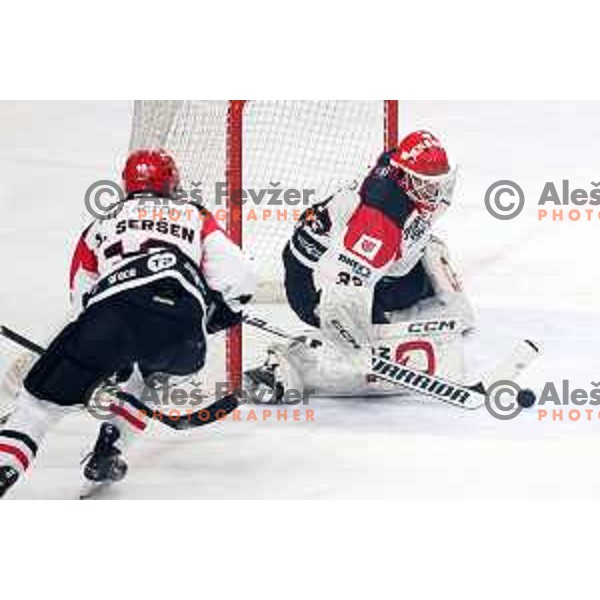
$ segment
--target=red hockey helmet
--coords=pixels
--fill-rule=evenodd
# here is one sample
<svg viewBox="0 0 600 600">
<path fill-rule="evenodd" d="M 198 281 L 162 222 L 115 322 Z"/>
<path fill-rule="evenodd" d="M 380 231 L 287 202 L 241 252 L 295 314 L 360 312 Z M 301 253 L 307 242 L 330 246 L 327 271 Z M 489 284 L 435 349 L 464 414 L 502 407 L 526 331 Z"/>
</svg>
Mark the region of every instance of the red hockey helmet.
<svg viewBox="0 0 600 600">
<path fill-rule="evenodd" d="M 429 132 L 420 130 L 409 134 L 400 143 L 397 149 L 392 152 L 390 158 L 390 165 L 400 170 L 404 175 L 401 180 L 402 185 L 409 196 L 416 202 L 420 204 L 426 203 L 431 207 L 437 207 L 440 202 L 450 204 L 454 188 L 456 176 L 455 170 L 451 169 L 446 151 L 439 140 Z"/>
<path fill-rule="evenodd" d="M 164 150 L 141 149 L 133 152 L 129 155 L 122 175 L 125 191 L 127 195 L 140 192 L 151 192 L 166 197 L 170 197 L 180 184 L 180 174 L 174 159 Z"/>
</svg>

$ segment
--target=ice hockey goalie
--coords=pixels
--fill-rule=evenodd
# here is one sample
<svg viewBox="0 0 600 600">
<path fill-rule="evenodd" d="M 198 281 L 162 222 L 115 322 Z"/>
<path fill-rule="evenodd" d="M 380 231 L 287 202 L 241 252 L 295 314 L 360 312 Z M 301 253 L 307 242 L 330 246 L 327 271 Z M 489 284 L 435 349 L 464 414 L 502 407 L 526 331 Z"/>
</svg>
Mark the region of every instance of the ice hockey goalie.
<svg viewBox="0 0 600 600">
<path fill-rule="evenodd" d="M 456 174 L 440 141 L 428 131 L 415 131 L 403 139 L 397 148 L 383 154 L 357 189 L 344 190 L 317 203 L 305 212 L 284 250 L 285 288 L 289 306 L 303 322 L 312 327 L 317 344 L 293 343 L 285 347 L 273 346 L 269 359 L 284 371 L 285 385 L 300 388 L 309 387 L 328 395 L 381 393 L 390 387 L 370 377 L 372 351 L 420 370 L 458 380 L 463 378 L 462 337 L 473 326 L 473 312 L 450 260 L 446 246 L 431 229 L 452 202 Z M 245 374 L 250 387 L 268 382 L 268 365 Z"/>
</svg>

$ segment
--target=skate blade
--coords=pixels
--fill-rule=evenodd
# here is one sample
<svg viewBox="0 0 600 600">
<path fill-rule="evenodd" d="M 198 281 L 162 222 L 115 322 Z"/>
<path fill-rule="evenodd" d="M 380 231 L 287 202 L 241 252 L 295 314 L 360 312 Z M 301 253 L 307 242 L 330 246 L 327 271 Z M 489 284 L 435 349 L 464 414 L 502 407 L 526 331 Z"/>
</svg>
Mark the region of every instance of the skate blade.
<svg viewBox="0 0 600 600">
<path fill-rule="evenodd" d="M 110 481 L 102 482 L 85 481 L 80 490 L 79 499 L 82 500 L 89 499 L 97 496 L 103 491 L 111 486 L 114 482 Z"/>
</svg>

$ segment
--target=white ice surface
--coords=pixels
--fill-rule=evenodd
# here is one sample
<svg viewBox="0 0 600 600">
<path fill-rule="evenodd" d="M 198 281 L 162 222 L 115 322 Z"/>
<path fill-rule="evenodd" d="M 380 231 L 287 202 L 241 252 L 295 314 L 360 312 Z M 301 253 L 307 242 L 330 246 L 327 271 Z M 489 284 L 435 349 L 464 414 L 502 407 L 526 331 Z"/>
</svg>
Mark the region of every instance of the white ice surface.
<svg viewBox="0 0 600 600">
<path fill-rule="evenodd" d="M 432 401 L 388 399 L 314 399 L 315 422 L 226 422 L 187 433 L 174 433 L 156 424 L 131 452 L 129 478 L 102 496 L 108 498 L 418 498 L 600 497 L 600 474 L 598 468 L 600 422 L 537 422 L 537 411 L 524 412 L 510 423 L 493 420 L 486 411 L 465 412 Z M 590 382 L 600 380 L 596 352 L 600 338 L 598 311 L 600 288 L 595 263 L 599 223 L 537 223 L 534 203 L 545 181 L 570 178 L 576 186 L 590 188 L 590 182 L 599 180 L 600 104 L 549 103 L 402 102 L 401 132 L 425 125 L 443 135 L 460 164 L 462 174 L 455 205 L 441 225 L 453 254 L 464 267 L 466 284 L 479 314 L 479 335 L 469 349 L 473 371 L 489 366 L 509 351 L 515 339 L 526 336 L 543 342 L 544 355 L 520 381 L 539 391 L 544 382 L 570 379 L 572 387 L 592 388 Z M 115 178 L 127 144 L 130 110 L 128 103 L 4 103 L 0 103 L 0 282 L 0 320 L 41 340 L 53 322 L 59 321 L 67 304 L 66 271 L 74 237 L 86 218 L 80 198 L 94 179 Z M 86 414 L 69 416 L 50 433 L 27 480 L 15 491 L 14 498 L 73 498 L 78 494 L 78 462 L 94 437 L 98 424 Z M 482 198 L 488 185 L 501 178 L 519 181 L 529 200 L 524 213 L 513 222 L 498 222 L 486 214 Z M 293 330 L 299 326 L 285 307 L 256 307 L 274 321 Z M 260 356 L 266 337 L 258 333 L 246 339 L 249 360 Z M 14 356 L 14 348 L 0 340 L 0 369 Z"/>
</svg>

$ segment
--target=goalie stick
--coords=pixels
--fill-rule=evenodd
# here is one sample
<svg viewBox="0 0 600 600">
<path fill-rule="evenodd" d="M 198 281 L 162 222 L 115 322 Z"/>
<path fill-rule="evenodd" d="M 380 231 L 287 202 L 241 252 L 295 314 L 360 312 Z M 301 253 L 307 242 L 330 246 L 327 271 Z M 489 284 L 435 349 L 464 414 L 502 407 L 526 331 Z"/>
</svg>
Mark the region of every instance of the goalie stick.
<svg viewBox="0 0 600 600">
<path fill-rule="evenodd" d="M 235 410 L 239 405 L 239 398 L 236 392 L 226 395 L 207 406 L 184 416 L 171 417 L 155 408 L 151 409 L 145 404 L 130 394 L 118 390 L 111 395 L 118 399 L 125 401 L 141 411 L 151 412 L 152 419 L 158 421 L 175 430 L 184 430 L 202 426 L 212 423 Z M 0 329 L 0 335 L 36 354 L 40 355 L 46 352 L 44 348 L 24 336 L 1 324 Z"/>
<path fill-rule="evenodd" d="M 502 380 L 512 380 L 526 369 L 537 356 L 540 350 L 536 344 L 530 340 L 525 339 L 519 341 L 513 352 L 488 375 L 475 384 L 468 386 L 459 384 L 376 356 L 372 360 L 372 375 L 377 378 L 391 383 L 420 394 L 426 395 L 461 408 L 473 410 L 479 408 L 485 403 L 487 391 L 490 384 Z M 247 324 L 283 339 L 303 343 L 310 343 L 308 336 L 293 336 L 260 318 L 244 314 L 243 321 Z"/>
</svg>

